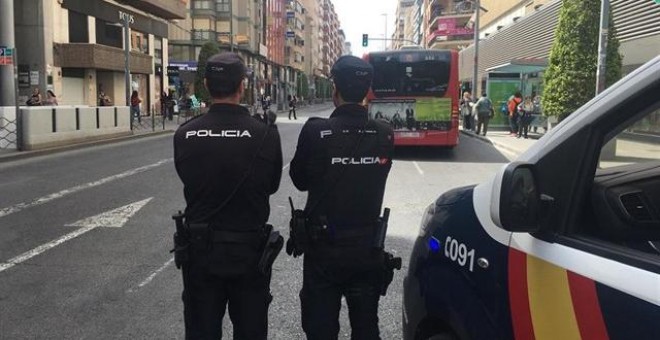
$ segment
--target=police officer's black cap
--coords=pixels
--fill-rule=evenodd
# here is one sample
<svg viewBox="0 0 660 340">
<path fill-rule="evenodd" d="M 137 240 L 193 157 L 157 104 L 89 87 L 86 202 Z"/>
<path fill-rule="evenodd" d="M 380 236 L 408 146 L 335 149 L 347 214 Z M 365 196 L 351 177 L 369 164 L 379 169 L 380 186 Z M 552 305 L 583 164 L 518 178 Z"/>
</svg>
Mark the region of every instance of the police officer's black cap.
<svg viewBox="0 0 660 340">
<path fill-rule="evenodd" d="M 227 80 L 232 82 L 241 80 L 247 75 L 247 69 L 243 59 L 235 53 L 225 52 L 211 56 L 207 61 L 205 73 L 205 78 L 211 78 Z"/>
<path fill-rule="evenodd" d="M 369 63 L 355 56 L 346 55 L 337 59 L 332 68 L 331 71 L 332 78 L 337 88 L 344 98 L 349 97 L 361 97 L 360 100 L 364 97 L 371 86 L 373 77 L 374 69 Z"/>
</svg>

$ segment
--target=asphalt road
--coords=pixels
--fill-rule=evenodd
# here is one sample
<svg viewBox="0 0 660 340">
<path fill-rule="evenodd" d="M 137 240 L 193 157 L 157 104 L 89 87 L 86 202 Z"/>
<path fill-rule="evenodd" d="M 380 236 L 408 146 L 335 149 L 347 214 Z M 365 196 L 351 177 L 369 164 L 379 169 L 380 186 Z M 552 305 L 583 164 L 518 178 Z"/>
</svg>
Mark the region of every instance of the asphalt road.
<svg viewBox="0 0 660 340">
<path fill-rule="evenodd" d="M 65 152 L 0 164 L 0 339 L 183 339 L 183 327 L 180 272 L 174 267 L 169 251 L 174 227 L 170 215 L 184 206 L 182 187 L 173 168 L 171 134 Z M 477 183 L 488 177 L 508 159 L 506 154 L 476 139 L 463 137 L 456 150 L 416 149 L 398 150 L 387 186 L 385 203 L 392 211 L 386 247 L 404 258 L 404 268 L 397 273 L 388 295 L 380 301 L 380 326 L 383 339 L 401 339 L 401 286 L 413 242 L 417 234 L 422 212 L 439 194 L 453 187 Z M 270 339 L 302 339 L 298 294 L 301 286 L 302 261 L 282 254 L 275 262 L 271 290 L 275 298 L 270 309 Z M 270 222 L 288 236 L 289 209 L 286 198 L 292 196 L 297 205 L 303 205 L 305 196 L 293 187 L 287 171 L 302 123 L 311 115 L 329 115 L 331 108 L 327 105 L 301 109 L 298 121 L 290 121 L 281 113 L 278 122 L 283 144 L 285 171 L 279 192 L 272 197 Z M 349 339 L 350 331 L 345 308 L 342 312 L 340 338 Z M 225 319 L 225 338 L 231 338 L 231 323 Z"/>
</svg>

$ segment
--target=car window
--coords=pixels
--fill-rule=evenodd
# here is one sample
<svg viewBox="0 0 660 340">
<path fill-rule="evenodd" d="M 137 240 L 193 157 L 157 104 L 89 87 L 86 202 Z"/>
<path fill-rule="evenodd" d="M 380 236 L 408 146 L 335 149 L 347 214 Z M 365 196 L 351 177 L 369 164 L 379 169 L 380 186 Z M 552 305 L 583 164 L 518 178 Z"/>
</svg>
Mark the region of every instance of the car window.
<svg viewBox="0 0 660 340">
<path fill-rule="evenodd" d="M 629 254 L 623 256 L 634 261 L 645 258 L 656 264 L 660 258 L 660 108 L 660 101 L 652 105 L 653 110 L 637 119 L 616 128 L 619 133 L 602 145 L 597 169 L 595 171 L 588 198 L 580 210 L 579 235 L 613 247 L 613 255 Z"/>
<path fill-rule="evenodd" d="M 602 147 L 599 165 L 600 169 L 610 168 L 639 163 L 657 162 L 660 158 L 660 109 L 657 109 L 635 122 Z"/>
</svg>

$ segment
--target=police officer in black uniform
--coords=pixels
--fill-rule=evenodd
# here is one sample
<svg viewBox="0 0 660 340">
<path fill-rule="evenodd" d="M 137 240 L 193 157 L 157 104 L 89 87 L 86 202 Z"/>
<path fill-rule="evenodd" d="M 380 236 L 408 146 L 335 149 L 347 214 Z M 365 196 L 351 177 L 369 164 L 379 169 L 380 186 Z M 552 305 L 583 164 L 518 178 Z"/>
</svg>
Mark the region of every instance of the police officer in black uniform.
<svg viewBox="0 0 660 340">
<path fill-rule="evenodd" d="M 181 126 L 174 135 L 174 155 L 176 170 L 183 184 L 186 203 L 185 215 L 185 240 L 175 240 L 177 255 L 181 255 L 184 288 L 183 295 L 186 339 L 220 339 L 222 334 L 222 320 L 227 304 L 234 331 L 234 339 L 266 339 L 268 306 L 273 297 L 269 294 L 270 268 L 261 273 L 257 268 L 264 244 L 266 223 L 270 213 L 269 196 L 278 190 L 282 168 L 282 155 L 280 137 L 276 127 L 251 118 L 248 110 L 238 104 L 243 94 L 246 69 L 243 59 L 234 53 L 223 53 L 210 57 L 206 67 L 205 84 L 213 100 L 209 112 Z"/>
<path fill-rule="evenodd" d="M 291 163 L 290 175 L 295 186 L 302 191 L 309 191 L 304 212 L 308 244 L 304 250 L 296 246 L 302 240 L 294 240 L 301 235 L 292 235 L 287 244 L 287 252 L 296 256 L 304 252 L 303 288 L 300 293 L 302 313 L 302 326 L 309 340 L 337 339 L 339 330 L 338 319 L 342 296 L 346 297 L 353 339 L 367 340 L 380 339 L 377 312 L 383 277 L 383 251 L 373 248 L 375 231 L 382 204 L 386 181 L 391 165 L 391 157 L 393 150 L 393 131 L 387 123 L 369 119 L 367 109 L 361 105 L 371 85 L 373 74 L 373 66 L 355 56 L 343 56 L 338 59 L 331 70 L 334 85 L 333 100 L 336 107 L 329 119 L 311 119 L 302 127 L 295 155 Z"/>
</svg>

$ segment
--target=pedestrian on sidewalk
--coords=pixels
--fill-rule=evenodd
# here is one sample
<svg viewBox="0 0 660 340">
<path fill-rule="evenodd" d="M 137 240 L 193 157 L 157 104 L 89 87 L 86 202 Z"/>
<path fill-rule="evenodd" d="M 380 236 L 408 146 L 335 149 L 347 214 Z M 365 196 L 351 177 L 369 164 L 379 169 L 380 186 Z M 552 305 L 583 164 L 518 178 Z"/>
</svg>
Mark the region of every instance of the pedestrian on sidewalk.
<svg viewBox="0 0 660 340">
<path fill-rule="evenodd" d="M 58 102 L 56 97 L 53 91 L 51 90 L 47 90 L 47 97 L 45 101 L 44 100 L 44 105 L 51 106 L 58 106 Z"/>
<path fill-rule="evenodd" d="M 473 122 L 472 112 L 473 102 L 471 94 L 469 91 L 465 91 L 459 103 L 460 112 L 463 118 L 463 130 L 469 131 L 474 129 Z"/>
<path fill-rule="evenodd" d="M 31 96 L 26 103 L 27 106 L 40 106 L 43 104 L 42 101 L 42 96 L 38 87 L 33 87 L 33 92 Z"/>
<path fill-rule="evenodd" d="M 520 92 L 516 92 L 513 97 L 510 98 L 508 102 L 509 117 L 510 132 L 510 136 L 516 136 L 518 131 L 518 108 L 522 100 L 522 95 Z"/>
<path fill-rule="evenodd" d="M 532 99 L 528 95 L 524 100 L 518 107 L 518 125 L 517 138 L 524 137 L 526 140 L 528 137 L 528 132 L 534 110 L 534 105 Z"/>
<path fill-rule="evenodd" d="M 294 120 L 297 120 L 296 113 L 296 108 L 297 100 L 296 96 L 288 95 L 289 107 L 289 112 L 288 119 L 291 120 L 291 114 L 293 113 Z"/>
<path fill-rule="evenodd" d="M 494 111 L 492 101 L 487 97 L 487 93 L 484 92 L 479 100 L 475 103 L 474 107 L 478 120 L 476 130 L 476 134 L 479 135 L 483 126 L 483 136 L 486 136 L 487 131 L 488 127 L 489 121 L 494 115 Z"/>
<path fill-rule="evenodd" d="M 142 101 L 139 97 L 138 91 L 134 90 L 132 93 L 130 100 L 130 111 L 132 116 L 138 120 L 138 122 L 141 122 L 140 104 Z"/>
</svg>

